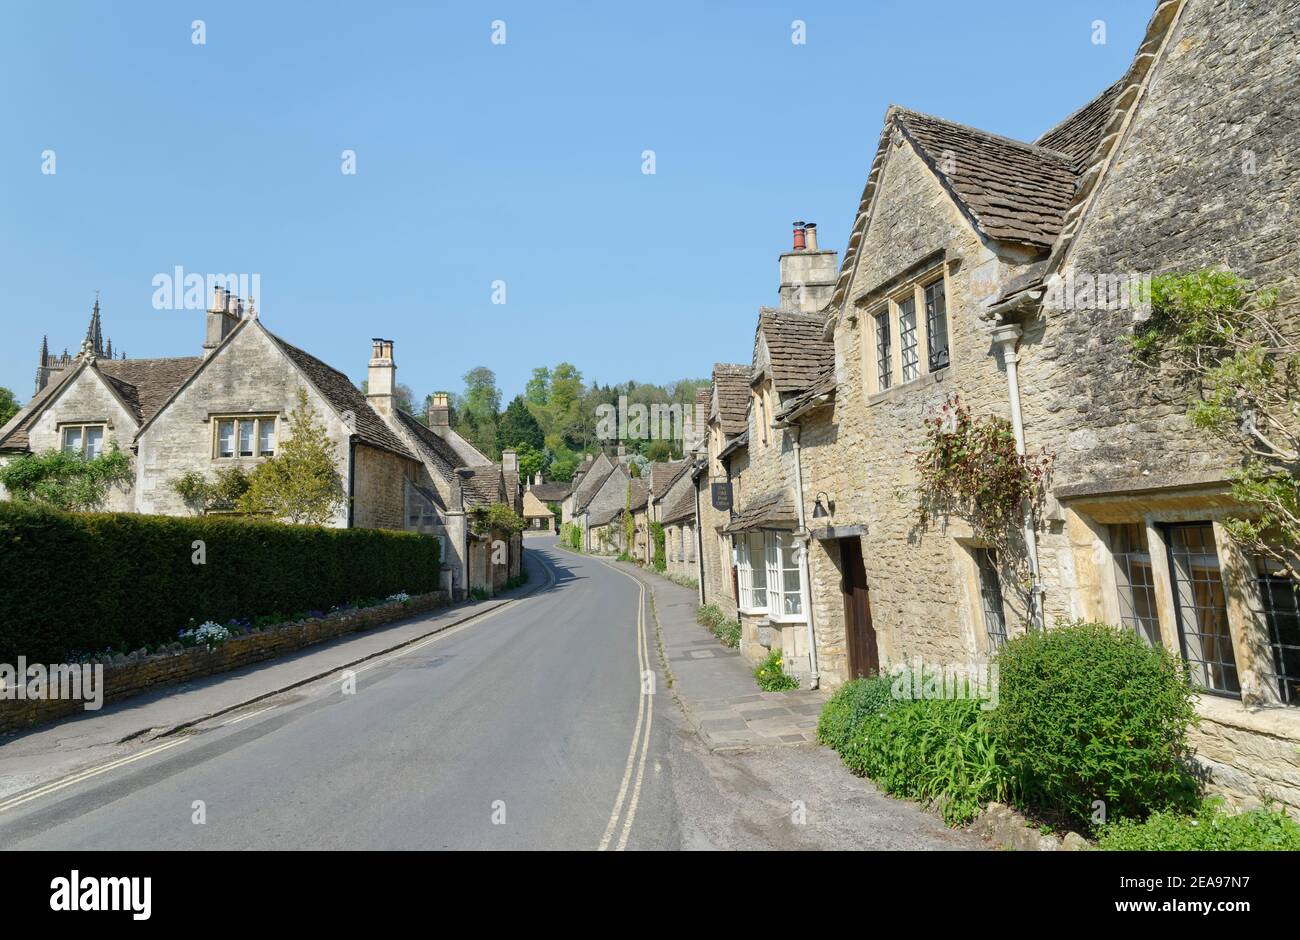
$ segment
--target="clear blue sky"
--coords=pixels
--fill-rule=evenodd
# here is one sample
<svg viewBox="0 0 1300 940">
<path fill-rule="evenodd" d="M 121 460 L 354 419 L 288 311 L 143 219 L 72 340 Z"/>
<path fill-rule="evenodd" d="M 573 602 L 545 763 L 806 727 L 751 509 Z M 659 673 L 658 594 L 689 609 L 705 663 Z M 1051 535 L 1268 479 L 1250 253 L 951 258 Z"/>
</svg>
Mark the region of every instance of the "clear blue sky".
<svg viewBox="0 0 1300 940">
<path fill-rule="evenodd" d="M 0 383 L 29 398 L 42 332 L 56 349 L 77 349 L 98 288 L 108 334 L 133 357 L 197 354 L 202 337 L 201 313 L 153 310 L 151 278 L 163 271 L 260 273 L 263 315 L 269 328 L 361 380 L 372 335 L 395 338 L 400 380 L 418 392 L 461 387 L 461 374 L 477 364 L 492 367 L 507 398 L 521 390 L 533 366 L 569 359 L 590 379 L 660 381 L 706 375 L 713 362 L 749 359 L 756 306 L 775 302 L 778 256 L 795 218 L 818 222 L 822 247 L 843 249 L 887 104 L 894 102 L 1020 139 L 1032 139 L 1115 80 L 1128 65 L 1155 3 L 1138 0 L 962 2 L 513 3 L 48 2 L 0 4 L 0 273 L 6 288 Z M 357 152 L 357 175 L 339 172 L 344 149 Z M 494 18 L 507 22 L 506 45 L 489 42 Z M 206 20 L 206 46 L 190 42 L 194 18 Z M 491 283 L 507 282 L 507 305 L 491 304 Z M 806 46 L 790 43 L 794 19 L 806 21 Z M 44 150 L 56 151 L 57 174 L 40 173 Z M 640 172 L 645 149 L 656 151 L 656 175 Z M 1093 20 L 1106 23 L 1106 44 L 1093 43 Z"/>
</svg>

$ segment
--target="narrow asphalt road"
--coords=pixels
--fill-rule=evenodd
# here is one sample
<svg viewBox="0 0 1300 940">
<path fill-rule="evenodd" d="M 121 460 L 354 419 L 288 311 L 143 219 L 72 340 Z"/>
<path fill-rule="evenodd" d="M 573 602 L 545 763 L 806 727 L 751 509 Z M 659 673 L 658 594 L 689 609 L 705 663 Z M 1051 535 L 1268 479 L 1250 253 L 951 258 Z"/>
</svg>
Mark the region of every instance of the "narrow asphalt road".
<svg viewBox="0 0 1300 940">
<path fill-rule="evenodd" d="M 353 692 L 338 678 L 323 680 L 201 724 L 174 738 L 174 746 L 0 811 L 0 846 L 21 849 L 609 849 L 879 847 L 974 848 L 966 834 L 951 833 L 914 807 L 887 799 L 842 771 L 832 754 L 812 748 L 726 756 L 706 752 L 688 729 L 660 676 L 648 598 L 637 580 L 599 561 L 558 550 L 552 540 L 529 538 L 528 547 L 549 572 L 547 585 L 506 607 L 358 668 Z M 812 824 L 790 822 L 792 798 L 814 808 Z M 643 684 L 653 682 L 656 694 L 642 695 Z"/>
</svg>

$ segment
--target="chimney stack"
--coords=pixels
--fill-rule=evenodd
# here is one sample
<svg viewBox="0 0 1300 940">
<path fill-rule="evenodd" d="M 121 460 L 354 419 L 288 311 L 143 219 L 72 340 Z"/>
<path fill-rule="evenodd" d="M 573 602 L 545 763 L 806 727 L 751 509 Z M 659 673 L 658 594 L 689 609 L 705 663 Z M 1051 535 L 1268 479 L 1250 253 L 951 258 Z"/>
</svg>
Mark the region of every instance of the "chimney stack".
<svg viewBox="0 0 1300 940">
<path fill-rule="evenodd" d="M 214 288 L 213 304 L 206 314 L 206 333 L 203 347 L 205 357 L 212 353 L 239 322 L 238 301 L 226 288 L 218 286 Z"/>
<path fill-rule="evenodd" d="M 444 392 L 434 392 L 431 397 L 427 409 L 427 423 L 429 428 L 440 437 L 444 437 L 449 430 L 449 411 L 448 394 Z"/>
<path fill-rule="evenodd" d="M 391 418 L 394 414 L 394 405 L 393 398 L 396 385 L 395 375 L 396 367 L 393 357 L 393 341 L 375 337 L 372 341 L 372 357 L 369 362 L 367 389 L 367 402 L 382 416 Z"/>
<path fill-rule="evenodd" d="M 513 449 L 506 449 L 502 451 L 502 467 L 504 472 L 518 472 L 518 465 L 517 452 Z"/>
<path fill-rule="evenodd" d="M 829 302 L 833 295 L 838 273 L 838 259 L 836 251 L 819 249 L 816 223 L 795 222 L 793 249 L 781 254 L 779 259 L 780 279 L 778 293 L 779 299 L 778 308 L 787 311 L 809 313 L 821 312 Z"/>
<path fill-rule="evenodd" d="M 539 470 L 534 477 L 533 486 L 541 486 L 543 483 L 543 478 L 542 474 Z"/>
</svg>

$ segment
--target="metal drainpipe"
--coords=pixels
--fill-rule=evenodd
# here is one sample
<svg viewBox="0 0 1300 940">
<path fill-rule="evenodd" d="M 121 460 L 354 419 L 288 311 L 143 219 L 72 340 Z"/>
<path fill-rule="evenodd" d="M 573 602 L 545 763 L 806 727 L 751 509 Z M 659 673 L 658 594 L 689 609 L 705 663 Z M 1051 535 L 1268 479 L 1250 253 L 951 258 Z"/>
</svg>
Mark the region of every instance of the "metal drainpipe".
<svg viewBox="0 0 1300 940">
<path fill-rule="evenodd" d="M 819 689 L 819 676 L 815 644 L 814 621 L 809 589 L 810 581 L 810 569 L 808 559 L 811 537 L 806 528 L 805 521 L 801 461 L 801 423 L 795 422 L 792 427 L 795 431 L 794 442 L 796 506 L 798 524 L 802 537 L 800 556 L 801 580 L 801 601 L 806 619 L 810 669 L 809 684 L 810 689 Z"/>
<path fill-rule="evenodd" d="M 1022 458 L 1025 453 L 1025 440 L 1018 380 L 1018 359 L 1016 348 L 1022 333 L 1020 325 L 1013 323 L 1004 323 L 995 328 L 993 335 L 993 343 L 1000 347 L 1006 368 L 1008 393 L 1017 452 Z M 1027 497 L 1022 503 L 1023 529 L 1031 578 L 1030 600 L 1032 621 L 1036 629 L 1043 629 L 1043 589 L 1041 581 L 1036 539 L 1036 532 L 1031 503 Z"/>
</svg>

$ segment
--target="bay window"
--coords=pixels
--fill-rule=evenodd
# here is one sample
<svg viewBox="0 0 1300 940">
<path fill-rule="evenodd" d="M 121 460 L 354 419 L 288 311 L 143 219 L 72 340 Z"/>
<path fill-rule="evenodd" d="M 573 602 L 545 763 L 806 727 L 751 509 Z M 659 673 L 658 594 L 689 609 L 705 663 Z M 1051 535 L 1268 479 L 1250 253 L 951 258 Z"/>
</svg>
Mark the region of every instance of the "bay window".
<svg viewBox="0 0 1300 940">
<path fill-rule="evenodd" d="M 768 605 L 766 568 L 764 560 L 764 547 L 762 532 L 745 532 L 733 536 L 735 550 L 739 590 L 740 594 L 739 603 L 741 610 L 747 613 L 759 613 L 766 612 Z"/>
<path fill-rule="evenodd" d="M 764 534 L 766 573 L 769 616 L 773 619 L 799 619 L 803 618 L 801 579 L 795 544 L 791 533 L 768 530 Z"/>
</svg>

